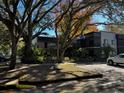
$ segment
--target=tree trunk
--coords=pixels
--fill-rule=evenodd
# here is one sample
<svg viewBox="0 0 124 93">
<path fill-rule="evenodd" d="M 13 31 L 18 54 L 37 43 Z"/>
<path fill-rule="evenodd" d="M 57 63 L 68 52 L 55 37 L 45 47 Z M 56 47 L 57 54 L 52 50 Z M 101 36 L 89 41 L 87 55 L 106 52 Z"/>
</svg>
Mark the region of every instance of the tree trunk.
<svg viewBox="0 0 124 93">
<path fill-rule="evenodd" d="M 11 58 L 10 67 L 8 68 L 13 69 L 14 69 L 16 64 L 16 60 L 17 50 L 17 45 L 16 38 L 14 37 L 12 37 L 12 41 L 11 52 L 12 50 L 11 54 Z"/>
<path fill-rule="evenodd" d="M 63 50 L 60 55 L 60 62 L 62 63 L 64 59 L 64 56 L 65 52 Z"/>
<path fill-rule="evenodd" d="M 64 59 L 65 50 L 61 49 L 59 49 L 59 56 L 58 54 L 57 59 L 58 63 L 62 63 Z"/>
<path fill-rule="evenodd" d="M 27 63 L 32 63 L 35 59 L 34 58 L 34 54 L 32 48 L 32 40 L 30 36 L 27 36 L 24 40 L 25 44 L 23 52 L 23 55 L 22 62 Z"/>
<path fill-rule="evenodd" d="M 57 63 L 61 62 L 60 61 L 60 51 L 59 40 L 57 40 Z"/>
</svg>

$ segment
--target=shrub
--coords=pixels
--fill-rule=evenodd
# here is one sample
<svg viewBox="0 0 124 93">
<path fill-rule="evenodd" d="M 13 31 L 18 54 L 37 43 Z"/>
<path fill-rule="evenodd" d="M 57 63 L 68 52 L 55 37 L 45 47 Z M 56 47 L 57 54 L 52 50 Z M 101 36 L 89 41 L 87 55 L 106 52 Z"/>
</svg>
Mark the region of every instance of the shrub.
<svg viewBox="0 0 124 93">
<path fill-rule="evenodd" d="M 44 50 L 40 48 L 32 48 L 32 53 L 30 58 L 29 56 L 28 62 L 27 61 L 27 59 L 26 61 L 23 53 L 24 53 L 24 48 L 22 48 L 19 52 L 19 53 L 21 57 L 21 61 L 24 63 L 31 63 L 43 62 L 44 58 Z"/>
</svg>

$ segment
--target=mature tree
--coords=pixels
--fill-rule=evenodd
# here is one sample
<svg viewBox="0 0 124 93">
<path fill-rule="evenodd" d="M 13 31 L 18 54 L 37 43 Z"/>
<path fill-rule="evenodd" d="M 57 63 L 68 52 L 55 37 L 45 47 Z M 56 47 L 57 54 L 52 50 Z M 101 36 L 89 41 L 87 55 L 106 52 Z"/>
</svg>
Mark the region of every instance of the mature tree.
<svg viewBox="0 0 124 93">
<path fill-rule="evenodd" d="M 12 50 L 11 59 L 10 67 L 11 69 L 15 67 L 16 60 L 17 44 L 19 40 L 20 37 L 23 36 L 25 43 L 25 50 L 24 54 L 26 59 L 28 59 L 30 57 L 31 51 L 31 45 L 32 39 L 39 35 L 49 24 L 47 22 L 49 17 L 48 13 L 62 0 L 58 0 L 55 2 L 54 3 L 48 0 L 4 0 L 0 1 L 0 21 L 5 24 L 8 29 L 8 33 L 10 34 L 11 40 L 11 46 Z M 37 31 L 37 28 L 36 27 L 40 24 L 41 29 L 36 33 L 34 34 L 33 32 L 33 31 Z M 45 22 L 44 23 L 44 24 L 41 23 Z M 35 28 L 36 30 L 34 30 Z M 33 37 L 33 33 L 34 35 Z"/>
<path fill-rule="evenodd" d="M 63 3 L 60 4 L 56 10 L 58 11 L 56 18 L 58 19 L 55 24 L 55 30 L 57 39 L 58 37 L 57 48 L 58 46 L 57 51 L 58 60 L 62 61 L 64 53 L 64 52 L 71 44 L 73 40 L 79 36 L 88 28 L 94 28 L 94 25 L 104 24 L 105 25 L 109 24 L 107 23 L 89 23 L 89 21 L 88 21 L 93 14 L 96 13 L 100 13 L 99 11 L 101 11 L 104 13 L 101 13 L 104 17 L 105 16 L 107 15 L 108 20 L 110 20 L 115 17 L 116 17 L 114 21 L 119 22 L 124 18 L 123 16 L 119 17 L 119 15 L 123 15 L 123 8 L 124 4 L 123 0 L 75 0 L 67 0 L 69 1 L 63 0 Z M 63 43 L 61 45 L 60 42 L 62 39 Z M 114 11 L 116 11 L 117 14 L 116 15 Z M 62 35 L 60 38 L 59 35 L 62 34 Z M 59 31 L 62 33 L 57 33 Z M 113 22 L 111 21 L 110 21 L 108 22 Z M 114 13 L 111 13 L 112 12 Z"/>
<path fill-rule="evenodd" d="M 59 14 L 58 12 L 56 19 L 57 17 L 57 20 L 55 24 L 55 28 L 56 28 L 55 30 L 58 41 L 58 42 L 57 46 L 58 44 L 57 53 L 58 61 L 62 61 L 64 56 L 64 54 L 66 50 L 71 44 L 75 39 L 83 34 L 83 30 L 84 31 L 90 26 L 92 26 L 90 22 L 90 19 L 92 15 L 106 4 L 106 0 L 91 0 L 87 1 L 87 0 L 86 1 L 82 0 L 81 2 L 81 0 L 77 1 L 73 0 L 69 0 L 65 3 L 62 3 L 59 7 L 61 8 L 58 8 Z M 61 35 L 59 37 L 58 31 L 59 31 Z"/>
<path fill-rule="evenodd" d="M 17 44 L 20 37 L 23 31 L 23 29 L 24 29 L 27 22 L 27 19 L 29 18 L 25 17 L 25 14 L 22 14 L 19 8 L 20 7 L 19 4 L 20 6 L 20 1 L 23 1 L 21 0 L 2 0 L 0 3 L 0 21 L 5 24 L 8 29 L 8 33 L 10 34 L 11 42 L 11 53 L 12 51 L 11 58 L 10 69 L 13 69 L 15 67 L 16 61 L 16 60 Z"/>
<path fill-rule="evenodd" d="M 108 24 L 106 28 L 107 30 L 107 31 L 116 33 L 120 34 L 124 34 L 124 28 L 123 24 L 118 25 L 120 24 L 109 24 L 109 26 Z"/>
<path fill-rule="evenodd" d="M 92 19 L 91 18 L 89 24 L 91 23 L 92 25 L 88 25 L 87 27 L 88 28 L 84 30 L 83 33 L 85 34 L 93 32 L 98 32 L 98 28 L 97 27 L 92 21 L 94 20 Z M 93 23 L 94 24 L 92 24 L 92 23 Z"/>
<path fill-rule="evenodd" d="M 25 1 L 25 0 L 22 3 L 23 8 L 24 6 L 24 13 L 27 12 L 28 20 L 26 28 L 26 30 L 24 30 L 23 35 L 22 35 L 24 39 L 25 44 L 24 51 L 23 61 L 27 62 L 31 62 L 36 60 L 33 57 L 32 44 L 32 40 L 36 37 L 42 33 L 42 31 L 46 29 L 47 28 L 51 27 L 51 25 L 54 20 L 51 19 L 50 11 L 56 7 L 56 5 L 57 5 L 63 0 L 55 0 L 57 1 L 51 0 L 52 1 L 48 0 L 29 0 Z M 28 13 L 27 11 L 28 9 Z"/>
</svg>

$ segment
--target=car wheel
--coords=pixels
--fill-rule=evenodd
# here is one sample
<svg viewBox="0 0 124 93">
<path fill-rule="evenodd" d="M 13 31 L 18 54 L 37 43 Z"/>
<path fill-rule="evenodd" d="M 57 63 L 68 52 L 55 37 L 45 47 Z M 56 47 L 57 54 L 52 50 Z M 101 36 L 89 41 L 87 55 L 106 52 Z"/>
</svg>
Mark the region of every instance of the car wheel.
<svg viewBox="0 0 124 93">
<path fill-rule="evenodd" d="M 116 63 L 117 66 L 119 66 L 119 63 Z"/>
<path fill-rule="evenodd" d="M 113 65 L 113 61 L 112 60 L 108 60 L 107 64 L 109 65 Z"/>
</svg>

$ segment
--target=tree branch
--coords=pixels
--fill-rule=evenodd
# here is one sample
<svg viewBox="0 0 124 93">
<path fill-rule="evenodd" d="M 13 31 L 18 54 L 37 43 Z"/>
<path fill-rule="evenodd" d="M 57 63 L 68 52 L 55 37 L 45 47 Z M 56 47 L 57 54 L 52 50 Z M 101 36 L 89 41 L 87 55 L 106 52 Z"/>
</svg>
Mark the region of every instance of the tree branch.
<svg viewBox="0 0 124 93">
<path fill-rule="evenodd" d="M 55 6 L 59 4 L 62 0 L 58 0 L 58 2 L 56 3 L 49 9 L 40 17 L 38 17 L 40 18 L 36 20 L 33 24 L 37 24 L 46 14 L 52 10 Z"/>
</svg>

